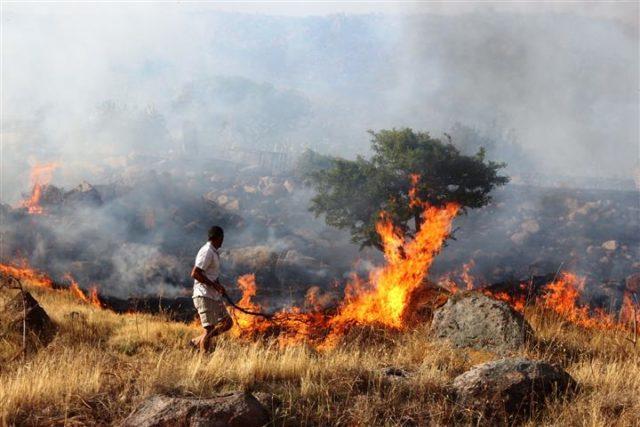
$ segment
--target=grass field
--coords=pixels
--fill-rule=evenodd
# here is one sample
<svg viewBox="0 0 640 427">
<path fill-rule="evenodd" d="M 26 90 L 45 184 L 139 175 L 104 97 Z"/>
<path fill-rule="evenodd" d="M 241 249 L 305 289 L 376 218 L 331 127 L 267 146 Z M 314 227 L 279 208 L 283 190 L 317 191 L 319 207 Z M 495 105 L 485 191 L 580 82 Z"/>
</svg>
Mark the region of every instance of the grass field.
<svg viewBox="0 0 640 427">
<path fill-rule="evenodd" d="M 187 350 L 186 341 L 200 332 L 198 326 L 172 322 L 158 316 L 135 314 L 120 315 L 82 303 L 66 292 L 32 288 L 32 293 L 60 328 L 57 336 L 49 346 L 27 359 L 6 362 L 17 349 L 6 342 L 0 343 L 0 424 L 5 425 L 76 425 L 116 423 L 122 420 L 146 397 L 157 392 L 205 397 L 229 390 L 264 391 L 276 395 L 281 404 L 273 408 L 275 425 L 403 425 L 412 420 L 419 425 L 448 425 L 465 422 L 464 413 L 451 401 L 449 388 L 453 378 L 476 364 L 498 358 L 490 353 L 453 349 L 430 338 L 427 324 L 406 332 L 361 331 L 353 333 L 334 349 L 320 352 L 304 345 L 282 348 L 272 342 L 247 342 L 229 337 L 220 340 L 214 353 L 203 355 Z M 521 350 L 522 355 L 561 364 L 580 384 L 580 392 L 571 400 L 558 399 L 529 421 L 527 425 L 625 426 L 640 425 L 640 371 L 638 349 L 620 332 L 586 330 L 572 326 L 550 314 L 530 309 L 526 315 L 540 339 L 535 347 Z M 389 366 L 405 369 L 409 374 L 406 378 L 387 377 L 382 371 Z"/>
</svg>

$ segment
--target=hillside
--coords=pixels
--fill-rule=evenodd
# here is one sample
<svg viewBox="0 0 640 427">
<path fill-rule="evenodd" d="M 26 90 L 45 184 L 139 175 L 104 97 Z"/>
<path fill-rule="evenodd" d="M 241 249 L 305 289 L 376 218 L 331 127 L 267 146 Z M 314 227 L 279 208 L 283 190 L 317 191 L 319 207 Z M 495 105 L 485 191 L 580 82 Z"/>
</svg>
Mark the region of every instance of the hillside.
<svg viewBox="0 0 640 427">
<path fill-rule="evenodd" d="M 201 355 L 186 348 L 188 339 L 198 334 L 198 326 L 172 322 L 162 317 L 132 313 L 119 315 L 83 302 L 69 292 L 32 287 L 30 291 L 60 328 L 50 345 L 24 360 L 6 361 L 17 351 L 4 338 L 0 347 L 0 419 L 3 425 L 82 425 L 118 423 L 147 397 L 157 393 L 205 397 L 232 390 L 273 393 L 280 402 L 272 408 L 274 425 L 446 425 L 465 422 L 464 414 L 449 397 L 452 379 L 476 364 L 500 357 L 485 351 L 454 349 L 431 337 L 427 323 L 401 333 L 368 329 L 348 334 L 333 349 L 319 350 L 303 344 L 283 347 L 270 340 L 249 341 L 229 336 L 221 340 L 213 354 Z M 557 399 L 524 425 L 633 425 L 638 423 L 640 383 L 637 347 L 627 340 L 629 333 L 580 328 L 560 319 L 557 315 L 533 308 L 524 311 L 538 338 L 534 346 L 520 350 L 520 355 L 561 364 L 581 387 L 572 400 Z M 401 369 L 405 376 L 388 375 L 388 366 Z M 0 305 L 16 292 L 4 289 Z"/>
</svg>

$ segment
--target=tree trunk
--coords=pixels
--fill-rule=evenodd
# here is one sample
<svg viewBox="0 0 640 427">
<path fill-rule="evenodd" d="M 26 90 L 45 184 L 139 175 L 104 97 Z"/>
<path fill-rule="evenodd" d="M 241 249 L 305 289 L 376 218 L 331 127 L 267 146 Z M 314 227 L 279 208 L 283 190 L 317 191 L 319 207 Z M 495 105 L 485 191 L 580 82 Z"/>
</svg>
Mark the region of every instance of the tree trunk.
<svg viewBox="0 0 640 427">
<path fill-rule="evenodd" d="M 421 228 L 421 214 L 420 212 L 416 212 L 414 213 L 414 217 L 416 233 L 420 232 Z"/>
</svg>

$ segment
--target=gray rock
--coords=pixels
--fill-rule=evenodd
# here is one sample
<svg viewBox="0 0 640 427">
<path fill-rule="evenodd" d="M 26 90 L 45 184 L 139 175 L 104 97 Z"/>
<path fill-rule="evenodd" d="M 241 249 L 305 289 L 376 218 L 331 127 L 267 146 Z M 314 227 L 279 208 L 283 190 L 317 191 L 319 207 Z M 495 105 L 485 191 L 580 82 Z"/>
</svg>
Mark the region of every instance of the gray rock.
<svg viewBox="0 0 640 427">
<path fill-rule="evenodd" d="M 477 292 L 457 294 L 452 296 L 445 305 L 435 311 L 432 325 L 432 329 L 436 337 L 447 339 L 456 347 L 467 347 L 488 350 L 500 354 L 504 354 L 518 350 L 525 342 L 533 337 L 533 332 L 530 326 L 523 316 L 513 310 L 507 303 L 499 301 Z"/>
<path fill-rule="evenodd" d="M 191 398 L 156 395 L 149 398 L 145 401 L 121 424 L 127 427 L 172 427 L 176 426 L 209 427 L 223 427 L 227 426 L 240 427 L 259 427 L 270 423 L 270 413 L 251 393 L 235 392 L 206 399 Z"/>
<path fill-rule="evenodd" d="M 401 378 L 407 378 L 410 374 L 405 370 L 401 368 L 395 367 L 389 366 L 391 367 L 386 367 L 381 370 L 382 374 L 387 377 L 396 379 Z"/>
<path fill-rule="evenodd" d="M 83 182 L 75 188 L 69 191 L 64 194 L 64 203 L 74 205 L 78 204 L 82 204 L 90 206 L 100 206 L 103 202 L 98 191 L 90 184 L 86 182 Z"/>
<path fill-rule="evenodd" d="M 531 415 L 534 411 L 544 406 L 546 399 L 564 394 L 569 394 L 576 388 L 576 383 L 570 375 L 560 367 L 541 361 L 537 361 L 520 358 L 510 358 L 485 363 L 474 367 L 454 379 L 453 386 L 457 403 L 477 416 L 511 425 L 514 420 Z"/>
</svg>

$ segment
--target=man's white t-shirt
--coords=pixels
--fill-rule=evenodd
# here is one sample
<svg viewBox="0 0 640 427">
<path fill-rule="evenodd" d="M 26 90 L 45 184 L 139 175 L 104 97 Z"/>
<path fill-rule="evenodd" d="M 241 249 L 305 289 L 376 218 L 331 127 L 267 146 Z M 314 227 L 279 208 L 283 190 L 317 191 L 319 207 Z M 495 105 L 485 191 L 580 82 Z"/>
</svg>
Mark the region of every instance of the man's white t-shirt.
<svg viewBox="0 0 640 427">
<path fill-rule="evenodd" d="M 219 255 L 217 251 L 210 242 L 208 242 L 200 248 L 196 257 L 195 266 L 203 270 L 207 278 L 215 282 L 219 277 L 220 273 L 220 264 Z M 213 288 L 194 279 L 193 293 L 193 297 L 204 297 L 216 300 L 220 300 L 220 294 Z"/>
</svg>

